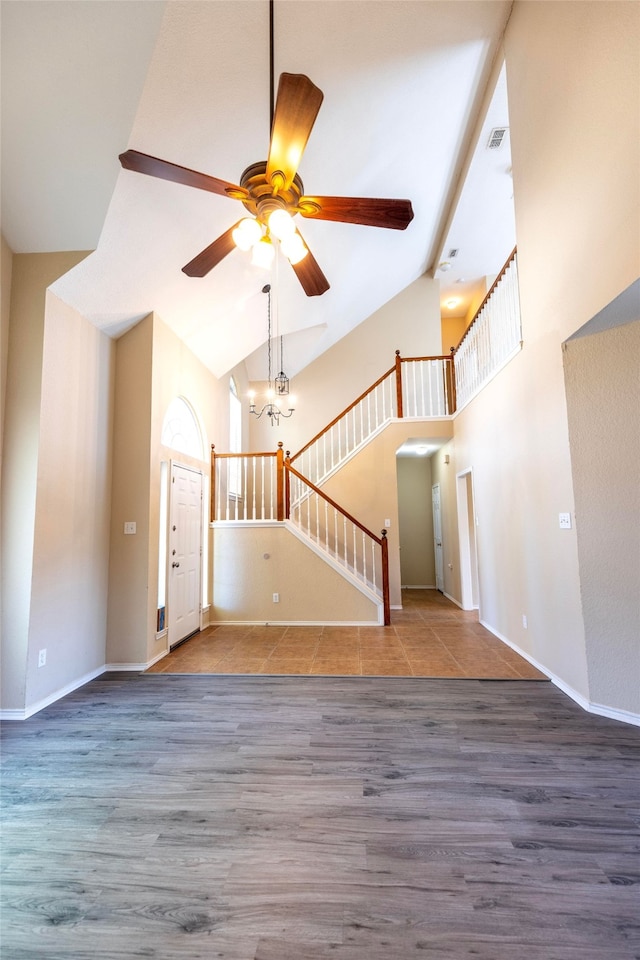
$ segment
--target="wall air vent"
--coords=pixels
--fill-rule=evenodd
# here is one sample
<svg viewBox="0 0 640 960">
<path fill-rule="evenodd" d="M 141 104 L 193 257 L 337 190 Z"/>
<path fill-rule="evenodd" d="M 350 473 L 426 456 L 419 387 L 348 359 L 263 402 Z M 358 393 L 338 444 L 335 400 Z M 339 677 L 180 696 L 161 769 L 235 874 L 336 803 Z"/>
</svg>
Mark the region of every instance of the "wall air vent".
<svg viewBox="0 0 640 960">
<path fill-rule="evenodd" d="M 492 129 L 487 145 L 487 149 L 498 149 L 502 144 L 507 131 L 509 127 L 497 127 Z"/>
</svg>

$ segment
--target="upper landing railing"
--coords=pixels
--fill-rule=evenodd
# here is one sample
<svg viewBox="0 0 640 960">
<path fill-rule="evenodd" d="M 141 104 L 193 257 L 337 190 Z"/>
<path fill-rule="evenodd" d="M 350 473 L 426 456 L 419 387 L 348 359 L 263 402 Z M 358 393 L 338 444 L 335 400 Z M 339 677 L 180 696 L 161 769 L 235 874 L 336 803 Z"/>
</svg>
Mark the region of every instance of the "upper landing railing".
<svg viewBox="0 0 640 960">
<path fill-rule="evenodd" d="M 491 287 L 458 345 L 452 352 L 455 370 L 456 411 L 466 405 L 492 377 L 522 347 L 521 321 L 518 284 L 517 252 L 515 248 Z"/>
<path fill-rule="evenodd" d="M 455 391 L 452 356 L 402 358 L 398 349 L 393 366 L 290 459 L 297 469 L 316 484 L 320 484 L 390 420 L 398 418 L 441 418 L 449 415 L 455 411 Z"/>
<path fill-rule="evenodd" d="M 483 301 L 457 347 L 447 356 L 417 357 L 402 357 L 397 349 L 394 365 L 290 459 L 297 469 L 318 486 L 383 427 L 390 419 L 422 419 L 447 417 L 460 410 L 521 346 L 521 331 L 516 250 L 514 249 Z"/>
</svg>

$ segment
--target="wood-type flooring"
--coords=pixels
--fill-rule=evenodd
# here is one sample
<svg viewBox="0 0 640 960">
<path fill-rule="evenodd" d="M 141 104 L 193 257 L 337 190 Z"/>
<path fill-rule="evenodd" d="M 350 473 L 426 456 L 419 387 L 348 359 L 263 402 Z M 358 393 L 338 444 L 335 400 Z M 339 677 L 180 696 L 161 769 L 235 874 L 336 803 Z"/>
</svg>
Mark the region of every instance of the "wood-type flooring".
<svg viewBox="0 0 640 960">
<path fill-rule="evenodd" d="M 404 590 L 402 611 L 392 610 L 392 624 L 388 627 L 241 625 L 212 625 L 176 648 L 150 668 L 151 673 L 200 673 L 278 675 L 400 676 L 505 679 L 548 679 L 543 674 L 479 623 L 477 611 L 464 612 L 436 590 Z"/>
<path fill-rule="evenodd" d="M 584 712 L 549 682 L 404 678 L 131 675 L 105 674 L 25 721 L 2 724 L 3 840 L 0 878 L 2 955 L 7 960 L 374 960 L 636 960 L 640 955 L 640 729 Z"/>
</svg>

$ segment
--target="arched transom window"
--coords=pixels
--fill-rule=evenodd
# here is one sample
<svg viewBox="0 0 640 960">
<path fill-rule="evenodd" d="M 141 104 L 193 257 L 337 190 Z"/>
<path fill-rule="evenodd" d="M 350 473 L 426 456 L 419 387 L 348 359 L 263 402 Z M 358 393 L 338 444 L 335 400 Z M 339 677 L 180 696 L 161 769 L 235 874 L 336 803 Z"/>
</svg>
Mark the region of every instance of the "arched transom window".
<svg viewBox="0 0 640 960">
<path fill-rule="evenodd" d="M 189 403 L 183 397 L 175 397 L 171 402 L 167 410 L 162 427 L 161 441 L 163 445 L 200 460 L 204 459 L 203 441 L 201 431 L 195 414 Z"/>
</svg>

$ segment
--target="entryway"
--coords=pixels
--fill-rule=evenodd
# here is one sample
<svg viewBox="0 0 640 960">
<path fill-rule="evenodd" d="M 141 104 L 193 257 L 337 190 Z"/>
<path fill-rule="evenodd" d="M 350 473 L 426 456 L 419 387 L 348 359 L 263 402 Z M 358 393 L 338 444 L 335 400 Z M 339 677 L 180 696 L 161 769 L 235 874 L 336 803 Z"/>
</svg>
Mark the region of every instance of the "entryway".
<svg viewBox="0 0 640 960">
<path fill-rule="evenodd" d="M 200 628 L 200 608 L 202 565 L 202 506 L 203 474 L 196 469 L 172 462 L 171 467 L 169 527 L 168 590 L 168 617 L 169 647 L 172 648 Z"/>
</svg>

